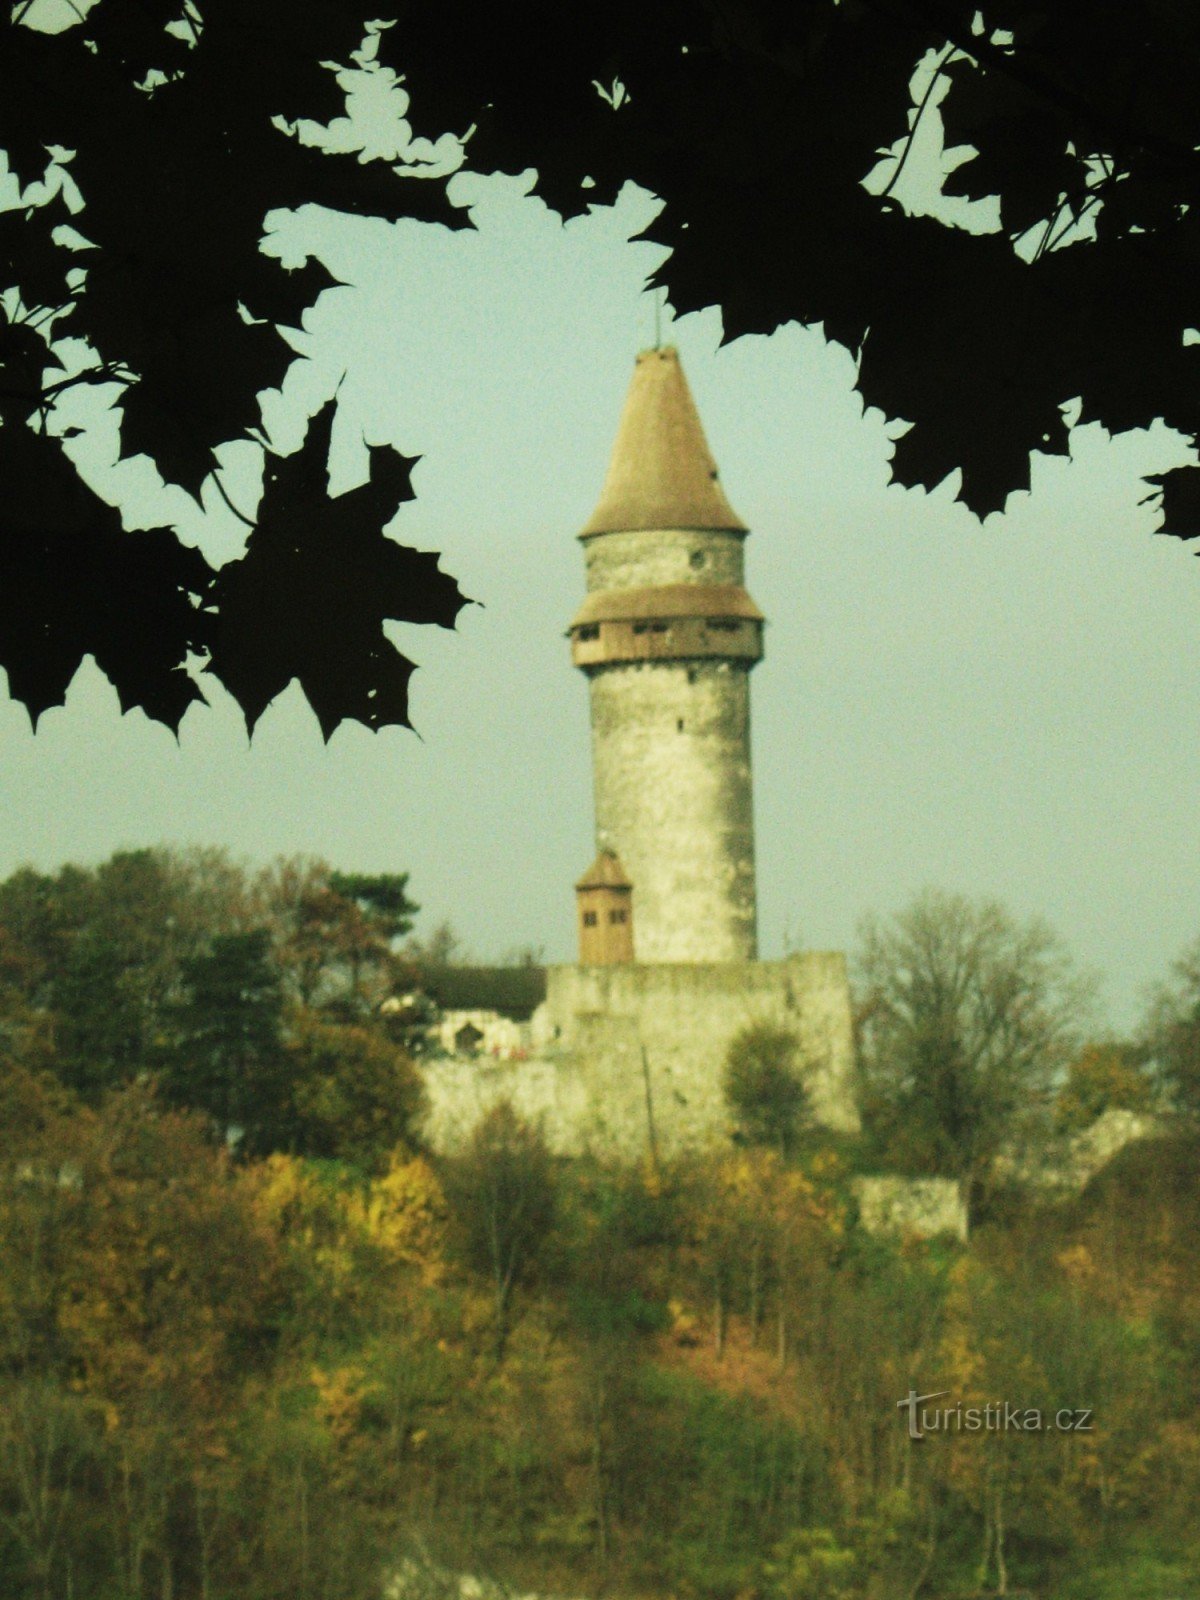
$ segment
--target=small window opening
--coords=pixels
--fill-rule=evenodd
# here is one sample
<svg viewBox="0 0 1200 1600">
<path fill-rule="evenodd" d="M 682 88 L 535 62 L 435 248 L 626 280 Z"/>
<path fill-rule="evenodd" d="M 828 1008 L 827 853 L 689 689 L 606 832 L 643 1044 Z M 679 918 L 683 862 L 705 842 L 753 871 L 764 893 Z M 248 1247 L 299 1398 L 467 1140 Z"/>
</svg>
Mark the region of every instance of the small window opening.
<svg viewBox="0 0 1200 1600">
<path fill-rule="evenodd" d="M 690 557 L 690 564 L 693 569 L 701 569 L 706 563 L 707 558 L 704 550 L 696 549 L 691 552 Z"/>
<path fill-rule="evenodd" d="M 597 915 L 595 911 L 584 911 L 582 920 L 585 927 L 595 927 L 597 924 Z"/>
<path fill-rule="evenodd" d="M 609 920 L 610 924 L 624 924 L 627 920 L 627 911 L 624 909 L 616 909 L 609 912 Z"/>
<path fill-rule="evenodd" d="M 684 730 L 684 719 L 681 718 L 677 720 L 677 731 L 681 734 Z"/>
<path fill-rule="evenodd" d="M 593 640 L 598 638 L 600 630 L 598 624 L 582 625 L 577 631 L 577 635 L 580 640 Z"/>
</svg>

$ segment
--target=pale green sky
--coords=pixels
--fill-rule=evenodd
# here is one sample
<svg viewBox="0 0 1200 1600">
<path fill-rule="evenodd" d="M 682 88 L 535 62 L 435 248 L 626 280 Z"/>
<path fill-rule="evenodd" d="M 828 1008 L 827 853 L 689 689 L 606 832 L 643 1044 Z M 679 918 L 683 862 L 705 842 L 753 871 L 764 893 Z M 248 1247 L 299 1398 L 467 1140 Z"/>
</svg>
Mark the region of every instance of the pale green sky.
<svg viewBox="0 0 1200 1600">
<path fill-rule="evenodd" d="M 1095 427 L 1075 431 L 1071 461 L 1036 461 L 1032 489 L 980 528 L 944 487 L 931 496 L 887 487 L 888 436 L 878 413 L 862 414 L 849 354 L 796 326 L 720 349 L 716 313 L 670 322 L 731 502 L 750 526 L 747 585 L 769 619 L 766 659 L 752 681 L 760 920 L 764 956 L 791 945 L 848 949 L 864 912 L 894 910 L 924 885 L 999 898 L 1020 914 L 1041 914 L 1066 937 L 1081 962 L 1102 972 L 1112 1025 L 1133 1024 L 1143 991 L 1200 930 L 1200 868 L 1192 828 L 1200 777 L 1200 570 L 1186 546 L 1154 537 L 1138 476 L 1180 460 L 1180 443 L 1162 429 L 1112 440 Z M 640 190 L 565 227 L 527 192 L 530 179 L 458 177 L 456 194 L 473 208 L 477 232 L 303 214 L 275 219 L 282 255 L 313 241 L 346 288 L 328 292 L 308 316 L 301 361 L 267 415 L 285 447 L 299 439 L 297 418 L 340 386 L 334 487 L 349 487 L 365 470 L 361 436 L 423 457 L 393 531 L 402 541 L 436 551 L 474 599 L 456 631 L 397 629 L 421 669 L 413 681 L 414 733 L 342 727 L 328 747 L 294 686 L 265 715 L 250 747 L 235 705 L 206 679 L 211 708 L 189 710 L 178 740 L 137 712 L 121 718 L 115 696 L 89 663 L 34 738 L 22 707 L 0 702 L 0 870 L 100 860 L 116 848 L 159 843 L 217 843 L 254 862 L 291 852 L 319 854 L 345 870 L 409 870 L 424 929 L 447 917 L 481 957 L 532 944 L 553 960 L 573 959 L 573 882 L 594 854 L 585 680 L 571 668 L 564 630 L 583 590 L 581 529 L 597 497 L 634 355 L 654 327 L 644 281 L 660 252 L 630 240 L 654 205 Z M 157 493 L 145 464 L 105 470 L 103 430 L 84 449 L 95 481 L 149 524 L 184 501 Z M 210 497 L 211 516 L 184 522 L 214 560 L 237 553 L 243 528 Z M 236 501 L 253 506 L 252 450 L 233 450 L 226 481 Z"/>
</svg>

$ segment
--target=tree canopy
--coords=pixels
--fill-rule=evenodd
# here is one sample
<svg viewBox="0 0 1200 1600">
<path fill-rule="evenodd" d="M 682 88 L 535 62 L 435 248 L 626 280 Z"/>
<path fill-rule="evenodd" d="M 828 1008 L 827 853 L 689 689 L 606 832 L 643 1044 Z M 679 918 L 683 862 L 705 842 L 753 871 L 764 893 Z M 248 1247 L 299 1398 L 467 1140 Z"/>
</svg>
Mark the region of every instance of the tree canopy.
<svg viewBox="0 0 1200 1600">
<path fill-rule="evenodd" d="M 864 929 L 861 952 L 858 1033 L 864 1117 L 872 1134 L 892 1159 L 911 1171 L 933 1171 L 960 1179 L 970 1199 L 986 1185 L 994 1159 L 1005 1145 L 1024 1139 L 1048 1125 L 1052 1091 L 1063 1079 L 1087 1014 L 1087 985 L 1076 977 L 1061 942 L 1040 921 L 1020 922 L 996 903 L 927 891 L 889 921 L 869 920 Z"/>
<path fill-rule="evenodd" d="M 0 1074 L 10 1060 L 47 1073 L 90 1105 L 124 1084 L 152 1082 L 165 1104 L 203 1115 L 210 1132 L 249 1156 L 284 1150 L 374 1170 L 414 1138 L 422 1106 L 421 1082 L 382 1004 L 397 985 L 411 982 L 411 966 L 392 946 L 417 909 L 405 892 L 408 875 L 337 873 L 318 860 L 281 860 L 252 877 L 217 851 L 175 852 L 159 849 L 120 852 L 94 870 L 67 866 L 53 876 L 25 868 L 0 883 Z"/>
<path fill-rule="evenodd" d="M 336 397 L 326 397 L 299 452 L 280 458 L 263 429 L 259 395 L 280 384 L 292 358 L 287 334 L 332 278 L 316 259 L 289 273 L 261 249 L 268 213 L 305 204 L 465 228 L 427 142 L 453 133 L 478 172 L 537 169 L 539 193 L 566 218 L 636 182 L 666 202 L 645 236 L 671 251 L 657 275 L 680 313 L 718 305 L 727 340 L 799 320 L 854 351 L 862 401 L 911 426 L 895 444 L 895 482 L 932 486 L 959 472 L 959 499 L 982 517 L 1029 483 L 1031 454 L 1067 454 L 1071 422 L 1097 420 L 1115 432 L 1163 420 L 1194 443 L 1199 423 L 1194 344 L 1200 173 L 1200 14 L 1161 2 L 913 0 L 673 0 L 650 8 L 623 0 L 524 10 L 397 4 L 395 28 L 371 23 L 356 1 L 101 0 L 57 33 L 41 32 L 44 0 L 22 0 L 0 19 L 0 140 L 21 199 L 0 216 L 0 504 L 0 663 L 33 718 L 61 701 L 82 656 L 91 653 L 122 701 L 173 727 L 202 693 L 187 664 L 196 657 L 237 698 L 251 728 L 273 696 L 298 678 L 328 736 L 341 720 L 405 725 L 410 662 L 383 635 L 384 619 L 452 625 L 464 598 L 435 560 L 389 540 L 383 526 L 410 496 L 409 461 L 382 447 L 371 451 L 369 483 L 331 499 L 324 472 Z M 80 383 L 117 395 L 123 456 L 149 455 L 166 480 L 198 496 L 224 443 L 249 437 L 263 448 L 264 484 L 243 555 L 216 571 L 169 527 L 129 531 L 74 467 L 60 403 Z M 405 79 L 415 141 L 397 163 L 313 137 L 345 110 L 338 63 Z M 1172 535 L 1200 536 L 1200 468 L 1187 465 L 1147 481 Z M 938 149 L 942 199 L 974 202 L 963 217 L 906 189 L 918 137 Z"/>
</svg>

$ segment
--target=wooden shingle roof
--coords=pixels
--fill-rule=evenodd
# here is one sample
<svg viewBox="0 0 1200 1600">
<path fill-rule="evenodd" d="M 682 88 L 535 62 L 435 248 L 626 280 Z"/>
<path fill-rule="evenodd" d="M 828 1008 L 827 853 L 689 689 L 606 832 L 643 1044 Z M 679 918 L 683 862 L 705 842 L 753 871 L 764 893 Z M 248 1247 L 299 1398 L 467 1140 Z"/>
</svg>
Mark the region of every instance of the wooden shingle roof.
<svg viewBox="0 0 1200 1600">
<path fill-rule="evenodd" d="M 605 532 L 656 529 L 712 529 L 745 532 L 745 527 L 725 497 L 694 401 L 674 347 L 663 347 L 638 354 L 600 500 L 581 536 L 585 538 Z"/>
</svg>

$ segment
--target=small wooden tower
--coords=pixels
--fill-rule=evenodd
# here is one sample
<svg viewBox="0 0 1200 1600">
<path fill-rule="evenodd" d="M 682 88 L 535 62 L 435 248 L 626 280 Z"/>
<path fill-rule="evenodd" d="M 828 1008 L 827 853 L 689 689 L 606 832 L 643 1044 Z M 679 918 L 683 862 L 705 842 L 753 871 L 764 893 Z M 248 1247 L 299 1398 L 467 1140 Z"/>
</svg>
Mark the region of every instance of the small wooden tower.
<svg viewBox="0 0 1200 1600">
<path fill-rule="evenodd" d="M 610 850 L 602 850 L 593 865 L 576 886 L 580 960 L 581 965 L 596 965 L 632 962 L 634 957 L 632 885 L 615 853 Z"/>
</svg>

